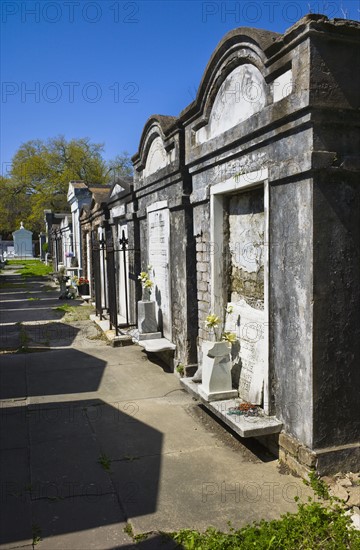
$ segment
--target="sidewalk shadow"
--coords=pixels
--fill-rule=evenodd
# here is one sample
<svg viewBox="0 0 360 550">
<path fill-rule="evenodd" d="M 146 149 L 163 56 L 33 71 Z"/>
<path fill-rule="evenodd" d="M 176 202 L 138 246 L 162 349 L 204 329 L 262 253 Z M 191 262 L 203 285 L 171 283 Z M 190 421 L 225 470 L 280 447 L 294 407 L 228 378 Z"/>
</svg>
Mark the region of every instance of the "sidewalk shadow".
<svg viewBox="0 0 360 550">
<path fill-rule="evenodd" d="M 132 544 L 125 546 L 124 529 L 128 519 L 154 513 L 157 508 L 161 463 L 162 433 L 135 418 L 137 409 L 129 403 L 108 404 L 98 399 L 93 399 L 31 406 L 1 407 L 1 513 L 0 544 L 24 545 L 32 542 L 34 534 L 34 526 L 43 540 L 52 547 L 91 547 L 99 532 L 99 541 L 113 543 L 105 548 L 134 548 Z M 151 462 L 145 457 L 131 457 L 128 450 L 135 446 L 151 455 Z M 146 549 L 163 547 L 158 539 L 159 545 L 153 540 L 140 543 L 135 546 Z M 118 443 L 118 450 L 114 451 L 114 437 Z M 114 456 L 109 454 L 108 448 L 113 449 Z"/>
<path fill-rule="evenodd" d="M 106 364 L 103 360 L 72 348 L 56 350 L 51 350 L 43 354 L 36 353 L 10 354 L 0 355 L 0 400 L 12 400 L 22 398 L 46 397 L 56 395 L 77 394 L 87 392 L 96 392 L 99 388 Z M 72 328 L 76 334 L 78 329 Z"/>
<path fill-rule="evenodd" d="M 87 332 L 91 333 L 89 327 L 78 328 L 68 324 L 56 322 L 48 322 L 31 325 L 27 325 L 13 324 L 0 326 L 0 350 L 19 350 L 19 353 L 23 353 L 35 346 L 70 346 L 78 335 L 83 332 L 84 338 L 87 338 Z"/>
</svg>

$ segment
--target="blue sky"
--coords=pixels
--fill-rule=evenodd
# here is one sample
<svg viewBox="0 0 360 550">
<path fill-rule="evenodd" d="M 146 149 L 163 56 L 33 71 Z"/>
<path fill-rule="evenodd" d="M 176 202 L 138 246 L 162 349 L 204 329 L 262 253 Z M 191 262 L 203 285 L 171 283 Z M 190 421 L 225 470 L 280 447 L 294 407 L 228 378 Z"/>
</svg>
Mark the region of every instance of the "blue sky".
<svg viewBox="0 0 360 550">
<path fill-rule="evenodd" d="M 126 149 L 131 155 L 136 153 L 144 124 L 151 114 L 176 115 L 194 99 L 205 67 L 215 47 L 228 30 L 241 26 L 249 26 L 282 32 L 311 10 L 332 17 L 359 19 L 360 5 L 358 0 L 291 0 L 193 1 L 108 1 L 66 0 L 10 1 L 2 0 L 1 5 L 1 163 L 4 176 L 14 153 L 21 143 L 34 138 L 44 139 L 62 134 L 68 138 L 89 136 L 92 141 L 105 143 L 105 157 L 109 159 Z"/>
</svg>

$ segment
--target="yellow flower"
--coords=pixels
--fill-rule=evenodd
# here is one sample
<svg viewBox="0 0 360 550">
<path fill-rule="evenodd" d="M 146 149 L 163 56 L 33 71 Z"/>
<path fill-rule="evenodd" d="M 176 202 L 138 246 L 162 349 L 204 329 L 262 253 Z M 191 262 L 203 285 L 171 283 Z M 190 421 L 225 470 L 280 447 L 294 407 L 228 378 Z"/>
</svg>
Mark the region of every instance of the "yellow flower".
<svg viewBox="0 0 360 550">
<path fill-rule="evenodd" d="M 206 324 L 207 328 L 215 328 L 219 326 L 220 320 L 218 316 L 212 314 L 206 317 Z"/>
<path fill-rule="evenodd" d="M 149 279 L 149 276 L 147 272 L 143 271 L 143 273 L 142 271 L 138 277 L 138 279 L 142 281 L 143 283 Z"/>
<path fill-rule="evenodd" d="M 147 279 L 144 283 L 144 288 L 150 289 L 152 288 L 154 283 L 149 279 Z"/>
<path fill-rule="evenodd" d="M 236 342 L 237 338 L 236 334 L 234 333 L 228 332 L 224 332 L 222 335 L 222 340 L 226 341 L 232 344 Z"/>
</svg>

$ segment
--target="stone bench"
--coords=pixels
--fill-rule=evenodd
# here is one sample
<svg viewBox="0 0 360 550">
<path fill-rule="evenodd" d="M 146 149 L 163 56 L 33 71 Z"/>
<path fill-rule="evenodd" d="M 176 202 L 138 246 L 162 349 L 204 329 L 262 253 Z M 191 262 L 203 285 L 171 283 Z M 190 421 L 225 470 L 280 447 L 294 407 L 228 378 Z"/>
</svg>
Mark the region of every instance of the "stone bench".
<svg viewBox="0 0 360 550">
<path fill-rule="evenodd" d="M 138 340 L 138 344 L 145 349 L 146 352 L 155 353 L 166 351 L 176 351 L 176 346 L 165 338 L 156 338 L 154 339 Z"/>
</svg>

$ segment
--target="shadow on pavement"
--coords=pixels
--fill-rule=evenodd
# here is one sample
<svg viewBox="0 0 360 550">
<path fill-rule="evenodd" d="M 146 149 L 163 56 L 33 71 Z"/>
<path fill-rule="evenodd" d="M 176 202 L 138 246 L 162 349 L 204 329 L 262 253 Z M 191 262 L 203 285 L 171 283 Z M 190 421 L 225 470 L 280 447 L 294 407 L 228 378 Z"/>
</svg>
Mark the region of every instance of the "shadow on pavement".
<svg viewBox="0 0 360 550">
<path fill-rule="evenodd" d="M 0 549 L 39 545 L 47 550 L 82 549 L 112 550 L 117 548 L 150 550 L 178 548 L 176 544 L 157 534 L 135 544 L 126 531 L 127 522 L 136 517 L 150 515 L 157 512 L 163 433 L 137 418 L 138 406 L 132 402 L 109 403 L 90 395 L 99 390 L 106 368 L 111 366 L 104 360 L 73 348 L 48 350 L 47 353 L 4 353 L 0 355 L 0 476 Z M 65 302 L 46 295 L 40 282 L 32 280 L 21 280 L 17 277 L 7 277 L 6 282 L 17 281 L 18 287 L 3 287 L 0 292 L 3 302 L 1 310 L 0 348 L 27 346 L 26 338 L 38 343 L 63 342 L 70 345 L 83 329 L 53 321 L 57 320 L 65 314 L 51 309 L 51 305 L 61 305 Z M 120 388 L 110 374 L 105 385 L 108 395 L 118 395 Z M 32 296 L 43 296 L 40 301 L 24 299 L 31 283 Z M 21 326 L 20 321 L 43 321 L 44 323 Z M 141 456 L 150 456 L 150 460 L 141 460 Z M 68 301 L 69 305 L 81 305 L 73 301 Z M 87 339 L 87 326 L 82 336 Z"/>
<path fill-rule="evenodd" d="M 111 406 L 101 400 L 95 399 L 90 401 L 52 402 L 31 407 L 24 405 L 7 407 L 3 402 L 1 410 L 1 497 L 0 544 L 9 547 L 31 544 L 35 533 L 43 539 L 46 548 L 134 548 L 133 543 L 124 530 L 128 518 L 150 514 L 156 511 L 161 462 L 162 433 L 135 418 L 137 409 L 126 403 Z M 151 462 L 151 468 L 138 477 L 139 466 L 135 458 L 126 453 L 132 432 L 155 457 Z M 106 452 L 115 436 L 124 452 L 123 456 L 117 455 L 115 460 Z M 153 539 L 136 544 L 136 548 L 150 549 L 160 547 L 160 540 Z M 175 548 L 167 543 L 164 548 Z M 49 394 L 55 391 L 51 386 Z M 144 462 L 146 468 L 150 462 Z"/>
<path fill-rule="evenodd" d="M 50 322 L 28 325 L 11 324 L 7 325 L 0 325 L 0 350 L 12 350 L 21 352 L 21 348 L 30 348 L 35 345 L 54 346 L 65 345 L 70 346 L 81 331 L 85 339 L 87 337 L 87 333 L 91 334 L 91 329 L 88 327 L 79 328 L 60 322 Z"/>
</svg>

